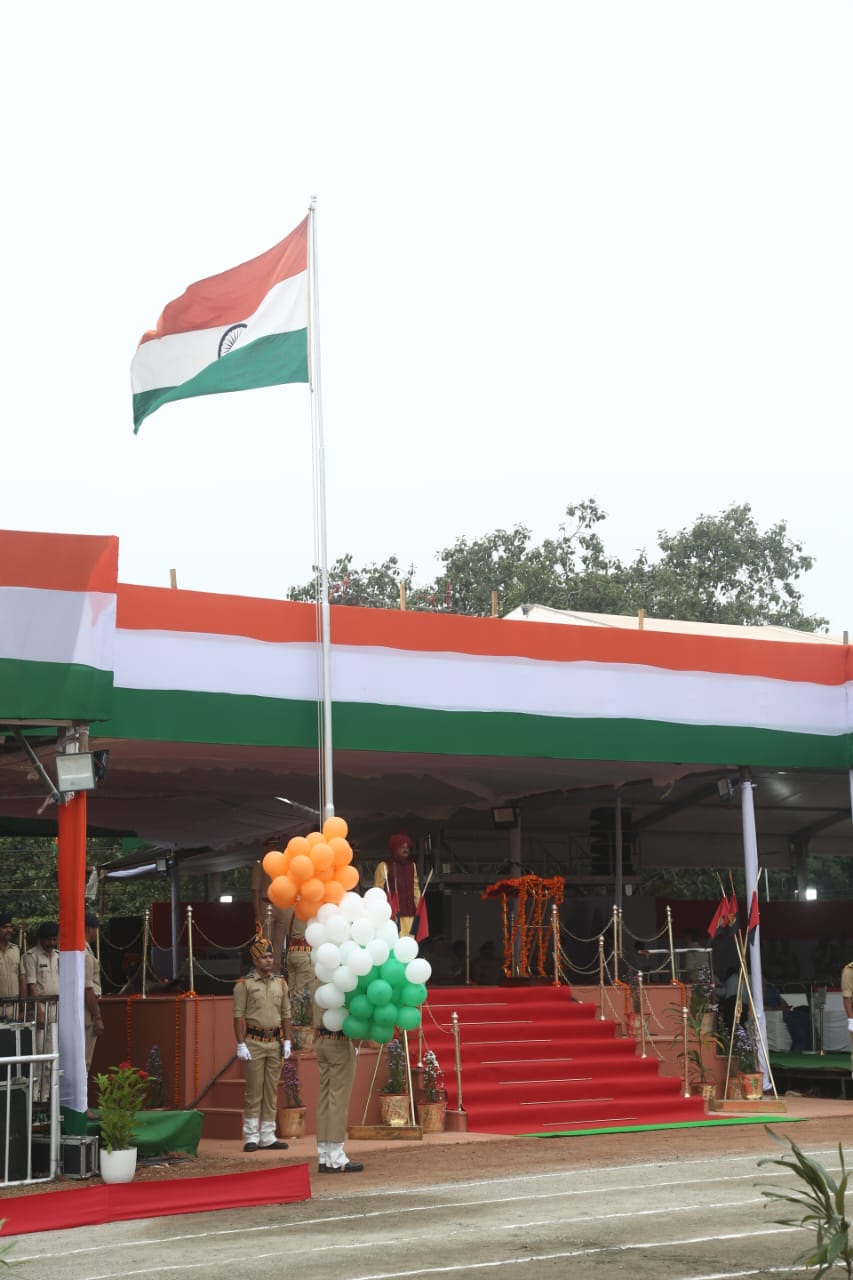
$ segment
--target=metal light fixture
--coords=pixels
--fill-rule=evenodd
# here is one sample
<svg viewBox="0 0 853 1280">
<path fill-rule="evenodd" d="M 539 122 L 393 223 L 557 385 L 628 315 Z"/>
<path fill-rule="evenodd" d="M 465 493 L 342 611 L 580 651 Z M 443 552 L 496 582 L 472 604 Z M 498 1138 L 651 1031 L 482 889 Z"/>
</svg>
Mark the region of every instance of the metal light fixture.
<svg viewBox="0 0 853 1280">
<path fill-rule="evenodd" d="M 64 794 L 72 792 L 89 791 L 94 789 L 96 785 L 94 762 L 92 752 L 83 753 L 63 753 L 56 756 L 57 787 L 60 793 Z"/>
<path fill-rule="evenodd" d="M 519 811 L 517 807 L 513 806 L 506 806 L 492 808 L 492 817 L 494 828 L 512 829 L 518 826 Z"/>
</svg>

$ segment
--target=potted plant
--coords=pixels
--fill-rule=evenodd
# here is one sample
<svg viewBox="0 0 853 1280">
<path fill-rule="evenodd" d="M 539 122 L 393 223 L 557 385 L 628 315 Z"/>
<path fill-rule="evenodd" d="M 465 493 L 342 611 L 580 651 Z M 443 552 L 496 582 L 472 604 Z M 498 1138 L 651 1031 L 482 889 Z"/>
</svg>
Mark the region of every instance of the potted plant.
<svg viewBox="0 0 853 1280">
<path fill-rule="evenodd" d="M 388 1077 L 385 1085 L 380 1092 L 380 1108 L 383 1123 L 396 1127 L 402 1127 L 409 1123 L 410 1115 L 406 1051 L 401 1040 L 396 1036 L 388 1042 L 387 1049 Z"/>
<path fill-rule="evenodd" d="M 418 1121 L 424 1132 L 439 1132 L 444 1130 L 447 1104 L 444 1086 L 444 1075 L 434 1051 L 428 1050 L 423 1054 L 422 1067 L 422 1087 L 423 1099 L 417 1106 Z"/>
<path fill-rule="evenodd" d="M 125 1061 L 96 1077 L 100 1134 L 100 1173 L 105 1182 L 131 1181 L 135 1173 L 137 1150 L 132 1143 L 137 1112 L 143 1109 L 147 1097 L 149 1085 L 147 1072 Z"/>
<path fill-rule="evenodd" d="M 688 1066 L 688 1081 L 694 1092 L 700 1092 L 707 1098 L 712 1097 L 716 1079 L 716 1072 L 706 1061 L 705 1050 L 711 1046 L 725 1048 L 726 1044 L 714 1031 L 714 1020 L 717 1007 L 716 993 L 712 977 L 707 968 L 698 972 L 691 987 L 689 998 L 686 1006 L 670 1006 L 683 1018 L 682 1009 L 686 1007 L 686 1026 L 688 1034 L 687 1060 Z M 682 1046 L 678 1056 L 679 1060 L 684 1061 L 683 1030 L 679 1032 L 672 1040 Z"/>
<path fill-rule="evenodd" d="M 285 1094 L 285 1106 L 278 1110 L 278 1131 L 283 1138 L 296 1138 L 304 1136 L 306 1109 L 301 1096 L 301 1088 L 296 1059 L 292 1056 L 283 1062 L 280 1082 Z"/>
<path fill-rule="evenodd" d="M 732 1060 L 735 1065 L 739 1081 L 743 1099 L 756 1100 L 763 1097 L 763 1073 L 757 1069 L 757 1048 L 753 1025 L 738 1024 L 734 1031 L 731 1044 Z"/>
</svg>

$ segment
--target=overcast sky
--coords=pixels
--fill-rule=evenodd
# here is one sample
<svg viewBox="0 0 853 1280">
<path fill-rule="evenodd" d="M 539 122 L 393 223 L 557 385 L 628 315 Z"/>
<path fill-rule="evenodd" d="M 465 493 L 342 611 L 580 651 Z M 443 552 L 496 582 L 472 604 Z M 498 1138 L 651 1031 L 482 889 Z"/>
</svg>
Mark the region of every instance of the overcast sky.
<svg viewBox="0 0 853 1280">
<path fill-rule="evenodd" d="M 610 516 L 602 531 L 608 550 L 625 558 L 704 514 L 747 500 L 763 527 L 782 519 L 818 562 L 804 584 L 806 607 L 853 631 L 849 536 L 853 322 L 853 12 L 847 0 L 676 0 L 375 3 L 146 0 L 146 4 L 48 0 L 0 7 L 0 53 L 4 432 L 0 526 L 119 535 L 121 580 L 167 586 L 173 566 L 182 588 L 276 596 L 310 577 L 313 550 L 309 405 L 304 385 L 180 402 L 157 411 L 133 437 L 129 365 L 141 334 L 189 283 L 261 253 L 293 229 L 317 194 L 322 358 L 330 560 L 349 550 L 360 564 L 394 553 L 424 581 L 436 571 L 434 553 L 455 540 L 525 523 L 538 541 L 555 533 L 569 502 L 595 496 Z"/>
</svg>

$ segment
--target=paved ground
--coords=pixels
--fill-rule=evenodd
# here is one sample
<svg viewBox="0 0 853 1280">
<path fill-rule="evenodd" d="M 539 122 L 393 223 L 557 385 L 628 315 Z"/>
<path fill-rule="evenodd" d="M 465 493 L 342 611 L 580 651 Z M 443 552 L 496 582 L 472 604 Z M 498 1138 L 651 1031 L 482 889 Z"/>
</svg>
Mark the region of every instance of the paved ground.
<svg viewBox="0 0 853 1280">
<path fill-rule="evenodd" d="M 478 1277 L 488 1272 L 511 1276 L 524 1265 L 534 1277 L 630 1277 L 634 1280 L 711 1280 L 780 1274 L 807 1240 L 805 1232 L 773 1225 L 758 1188 L 782 1179 L 780 1171 L 758 1169 L 758 1158 L 780 1153 L 761 1125 L 546 1140 L 492 1138 L 465 1134 L 434 1135 L 421 1142 L 349 1143 L 350 1155 L 365 1160 L 364 1174 L 317 1177 L 311 1160 L 313 1199 L 302 1204 L 166 1218 L 18 1237 L 13 1255 L 25 1280 L 117 1280 L 123 1276 L 157 1280 L 204 1275 L 205 1280 L 253 1280 L 298 1271 L 300 1280 L 402 1280 L 421 1276 Z M 805 1117 L 804 1122 L 776 1128 L 832 1165 L 839 1140 L 847 1148 L 853 1138 L 853 1103 L 789 1098 L 789 1110 Z M 199 1160 L 161 1171 L 164 1177 L 259 1167 L 258 1157 L 245 1156 L 236 1144 L 202 1143 Z M 282 1157 L 269 1153 L 263 1160 L 282 1164 L 308 1158 L 311 1144 L 303 1139 Z"/>
</svg>

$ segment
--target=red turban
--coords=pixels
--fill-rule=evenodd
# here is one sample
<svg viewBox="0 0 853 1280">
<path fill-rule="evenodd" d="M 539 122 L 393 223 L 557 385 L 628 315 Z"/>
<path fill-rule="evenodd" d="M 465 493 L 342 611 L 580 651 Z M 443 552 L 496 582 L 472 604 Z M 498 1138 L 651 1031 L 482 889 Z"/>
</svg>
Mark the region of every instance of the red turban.
<svg viewBox="0 0 853 1280">
<path fill-rule="evenodd" d="M 388 843 L 388 848 L 392 855 L 396 855 L 404 845 L 411 849 L 412 845 L 412 841 L 410 836 L 404 833 L 397 833 L 390 837 Z"/>
</svg>

